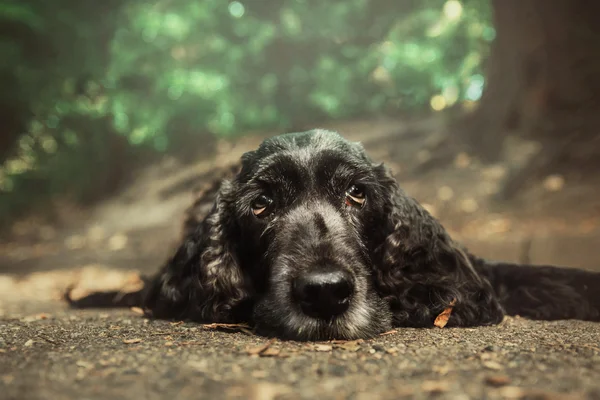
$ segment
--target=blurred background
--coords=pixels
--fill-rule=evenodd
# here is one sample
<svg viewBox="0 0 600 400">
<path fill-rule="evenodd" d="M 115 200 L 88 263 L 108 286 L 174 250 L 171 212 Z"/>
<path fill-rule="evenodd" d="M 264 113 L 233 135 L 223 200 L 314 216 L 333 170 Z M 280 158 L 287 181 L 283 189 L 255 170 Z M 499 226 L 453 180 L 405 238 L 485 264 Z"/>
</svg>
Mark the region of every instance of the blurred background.
<svg viewBox="0 0 600 400">
<path fill-rule="evenodd" d="M 599 3 L 585 0 L 412 0 L 278 1 L 174 0 L 146 1 L 134 0 L 0 0 L 0 226 L 0 271 L 11 277 L 38 272 L 98 267 L 155 270 L 176 241 L 182 214 L 199 186 L 222 175 L 242 154 L 270 135 L 319 127 L 337 130 L 352 140 L 361 140 L 374 158 L 388 163 L 405 189 L 425 205 L 460 240 L 484 257 L 599 268 L 597 247 L 600 242 L 599 116 L 600 70 Z"/>
</svg>

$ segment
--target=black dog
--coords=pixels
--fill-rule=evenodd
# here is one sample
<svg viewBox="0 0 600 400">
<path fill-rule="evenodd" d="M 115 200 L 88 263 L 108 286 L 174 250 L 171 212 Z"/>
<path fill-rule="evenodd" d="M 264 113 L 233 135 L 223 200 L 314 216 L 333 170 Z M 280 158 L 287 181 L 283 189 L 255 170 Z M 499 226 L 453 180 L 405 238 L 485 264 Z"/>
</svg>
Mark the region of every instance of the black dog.
<svg viewBox="0 0 600 400">
<path fill-rule="evenodd" d="M 183 241 L 174 255 L 142 291 L 114 299 L 114 293 L 98 293 L 71 303 L 75 307 L 122 306 L 143 306 L 154 318 L 217 322 L 252 322 L 259 333 L 301 340 L 347 339 L 372 337 L 393 327 L 432 327 L 435 319 L 445 308 L 454 305 L 447 326 L 473 326 L 498 324 L 505 314 L 548 320 L 575 318 L 600 322 L 600 274 L 569 268 L 493 264 L 470 254 L 451 239 L 440 223 L 413 199 L 405 194 L 385 167 L 370 160 L 360 144 L 348 142 L 336 133 L 322 130 L 282 135 L 264 141 L 257 150 L 246 153 L 242 158 L 241 169 L 234 179 L 206 192 L 192 208 Z"/>
</svg>

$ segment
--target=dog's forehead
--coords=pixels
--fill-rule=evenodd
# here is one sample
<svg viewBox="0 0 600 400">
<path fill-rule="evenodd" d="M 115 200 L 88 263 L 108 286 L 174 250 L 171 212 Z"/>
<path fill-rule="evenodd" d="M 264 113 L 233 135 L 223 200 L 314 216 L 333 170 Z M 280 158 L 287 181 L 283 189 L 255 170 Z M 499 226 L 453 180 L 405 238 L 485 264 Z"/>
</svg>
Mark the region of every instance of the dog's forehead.
<svg viewBox="0 0 600 400">
<path fill-rule="evenodd" d="M 310 152 L 314 153 L 320 150 L 327 150 L 331 151 L 340 150 L 352 150 L 357 144 L 350 142 L 344 138 L 337 132 L 320 129 L 315 129 L 310 131 L 287 133 L 266 139 L 259 147 L 257 151 L 264 154 L 265 156 L 285 151 Z"/>
<path fill-rule="evenodd" d="M 307 166 L 325 154 L 354 163 L 369 161 L 361 144 L 348 141 L 337 132 L 320 129 L 315 129 L 309 131 L 284 134 L 269 138 L 262 142 L 257 150 L 246 153 L 243 157 L 243 162 L 246 169 L 256 171 L 264 169 L 277 163 L 283 159 Z"/>
</svg>

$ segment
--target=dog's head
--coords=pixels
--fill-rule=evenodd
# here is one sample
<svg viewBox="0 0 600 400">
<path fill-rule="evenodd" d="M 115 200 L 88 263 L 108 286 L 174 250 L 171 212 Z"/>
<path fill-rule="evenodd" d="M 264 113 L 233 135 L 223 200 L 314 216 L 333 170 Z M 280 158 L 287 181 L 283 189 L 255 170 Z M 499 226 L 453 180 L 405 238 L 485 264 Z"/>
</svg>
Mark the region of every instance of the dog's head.
<svg viewBox="0 0 600 400">
<path fill-rule="evenodd" d="M 383 165 L 371 162 L 360 144 L 347 141 L 335 132 L 314 130 L 307 132 L 281 135 L 264 141 L 258 149 L 243 155 L 241 170 L 233 180 L 223 182 L 210 212 L 190 233 L 179 250 L 166 266 L 150 293 L 148 303 L 155 315 L 187 317 L 210 321 L 236 322 L 242 320 L 252 320 L 260 332 L 294 339 L 317 340 L 336 338 L 345 339 L 370 337 L 391 328 L 393 322 L 416 326 L 431 323 L 436 314 L 451 302 L 462 299 L 460 287 L 469 288 L 463 283 L 477 278 L 464 254 L 454 248 L 442 227 L 413 200 L 404 195 Z"/>
<path fill-rule="evenodd" d="M 380 179 L 382 171 L 371 163 L 360 145 L 348 142 L 334 132 L 318 131 L 282 135 L 265 141 L 257 150 L 244 155 L 241 172 L 232 184 L 235 200 L 232 205 L 240 236 L 240 268 L 249 271 L 257 293 L 253 319 L 259 329 L 290 337 L 318 338 L 323 337 L 349 338 L 370 336 L 391 326 L 389 307 L 376 293 L 371 277 L 374 251 L 382 239 L 381 233 L 385 228 L 386 193 Z"/>
</svg>

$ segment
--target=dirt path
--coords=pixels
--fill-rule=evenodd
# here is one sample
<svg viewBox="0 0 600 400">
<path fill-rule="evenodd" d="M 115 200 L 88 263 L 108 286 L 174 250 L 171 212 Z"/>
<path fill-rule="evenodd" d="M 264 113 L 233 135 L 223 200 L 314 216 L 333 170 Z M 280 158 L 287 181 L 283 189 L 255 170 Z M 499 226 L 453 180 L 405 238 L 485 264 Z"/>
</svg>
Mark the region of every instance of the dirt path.
<svg viewBox="0 0 600 400">
<path fill-rule="evenodd" d="M 212 178 L 217 170 L 235 162 L 242 153 L 256 146 L 265 133 L 231 143 L 219 142 L 217 156 L 184 166 L 171 159 L 146 170 L 125 192 L 91 210 L 82 210 L 60 227 L 44 225 L 34 218 L 15 225 L 13 241 L 0 244 L 0 398 L 29 399 L 163 398 L 176 397 L 281 399 L 294 398 L 435 398 L 460 399 L 501 398 L 554 399 L 558 393 L 570 393 L 573 398 L 600 398 L 600 324 L 569 321 L 546 323 L 510 319 L 500 327 L 469 329 L 404 330 L 374 340 L 357 343 L 328 344 L 274 343 L 261 355 L 249 355 L 245 349 L 265 344 L 265 339 L 243 333 L 225 333 L 192 324 L 175 325 L 148 321 L 129 311 L 69 311 L 56 297 L 69 283 L 78 282 L 88 287 L 107 288 L 122 281 L 125 271 L 153 272 L 172 249 L 178 233 L 181 214 L 191 199 L 190 187 Z M 553 176 L 543 185 L 534 186 L 514 203 L 498 205 L 491 201 L 502 175 L 516 159 L 507 159 L 503 164 L 483 167 L 466 155 L 458 155 L 453 167 L 415 175 L 410 167 L 427 159 L 427 144 L 434 142 L 441 126 L 433 120 L 410 127 L 398 121 L 381 120 L 332 125 L 351 139 L 361 140 L 374 159 L 385 161 L 395 170 L 401 185 L 440 218 L 453 235 L 483 257 L 549 263 L 600 270 L 600 181 L 565 182 Z"/>
<path fill-rule="evenodd" d="M 6 321 L 1 326 L 0 387 L 2 399 L 164 399 L 168 398 L 245 399 L 396 399 L 400 398 L 477 399 L 594 399 L 600 398 L 600 348 L 597 343 L 600 332 L 597 324 L 569 321 L 546 323 L 509 319 L 501 326 L 475 329 L 405 329 L 369 341 L 308 343 L 272 341 L 241 332 L 222 332 L 193 324 L 175 324 L 161 321 L 149 322 L 129 312 L 66 312 L 57 310 L 56 314 L 32 316 Z"/>
</svg>

